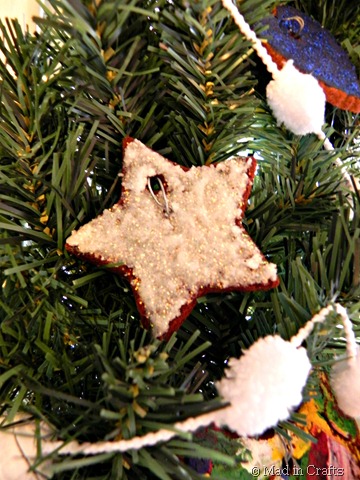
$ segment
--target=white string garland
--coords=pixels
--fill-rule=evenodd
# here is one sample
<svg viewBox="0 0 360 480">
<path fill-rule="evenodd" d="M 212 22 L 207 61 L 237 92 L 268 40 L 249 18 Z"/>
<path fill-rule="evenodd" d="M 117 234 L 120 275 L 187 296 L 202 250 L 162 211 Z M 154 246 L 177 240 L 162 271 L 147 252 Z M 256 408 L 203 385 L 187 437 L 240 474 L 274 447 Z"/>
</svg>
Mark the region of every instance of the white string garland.
<svg viewBox="0 0 360 480">
<path fill-rule="evenodd" d="M 346 341 L 346 345 L 347 355 L 350 362 L 354 363 L 357 355 L 358 345 L 357 347 L 356 339 L 351 322 L 344 307 L 339 304 L 331 304 L 321 310 L 301 329 L 299 331 L 296 336 L 292 337 L 291 342 L 294 346 L 299 347 L 310 334 L 317 323 L 323 323 L 331 312 L 336 312 L 340 316 L 344 330 Z"/>
<path fill-rule="evenodd" d="M 302 344 L 312 331 L 315 325 L 324 322 L 330 313 L 335 312 L 340 318 L 344 328 L 347 352 L 347 358 L 334 364 L 330 378 L 331 384 L 339 406 L 344 413 L 358 420 L 360 416 L 360 359 L 359 350 L 349 317 L 345 308 L 338 304 L 331 304 L 319 311 L 289 342 L 276 335 L 261 338 L 256 342 L 238 359 L 230 359 L 226 376 L 217 385 L 226 404 L 220 409 L 178 422 L 157 431 L 125 440 L 105 441 L 93 443 L 72 441 L 68 442 L 48 440 L 52 435 L 51 428 L 43 422 L 39 423 L 33 420 L 26 421 L 21 413 L 17 419 L 15 426 L 0 430 L 0 446 L 6 453 L 6 458 L 0 461 L 0 472 L 3 480 L 32 480 L 38 477 L 38 472 L 48 478 L 52 476 L 52 455 L 82 455 L 86 456 L 135 450 L 166 442 L 177 436 L 191 437 L 191 432 L 210 425 L 225 426 L 242 436 L 252 436 L 290 416 L 291 410 L 301 402 L 301 391 L 307 380 L 311 365 Z M 272 358 L 269 368 L 264 368 L 265 358 Z M 263 391 L 260 403 L 256 399 L 259 395 L 259 391 Z M 35 471 L 28 468 L 33 464 L 37 466 Z"/>
<path fill-rule="evenodd" d="M 134 437 L 128 440 L 108 441 L 93 443 L 88 442 L 80 444 L 76 441 L 72 441 L 68 443 L 60 442 L 42 442 L 42 452 L 46 455 L 58 450 L 59 455 L 74 455 L 78 454 L 89 455 L 111 452 L 123 452 L 129 450 L 136 450 L 148 446 L 152 446 L 162 442 L 168 441 L 176 436 L 195 431 L 201 427 L 206 427 L 213 423 L 222 425 L 224 418 L 235 419 L 234 415 L 239 418 L 239 413 L 236 409 L 236 405 L 232 405 L 231 401 L 235 395 L 233 391 L 230 399 L 224 396 L 224 402 L 231 402 L 229 404 L 218 410 L 206 413 L 194 418 L 189 418 L 184 421 L 169 425 L 169 429 L 163 429 L 140 436 Z M 321 310 L 292 338 L 290 342 L 286 342 L 279 337 L 265 337 L 254 344 L 253 348 L 259 343 L 258 350 L 262 349 L 261 342 L 267 338 L 278 338 L 285 344 L 291 345 L 296 349 L 304 349 L 300 346 L 311 333 L 316 323 L 323 323 L 331 312 L 335 312 L 340 316 L 344 329 L 346 341 L 347 355 L 351 366 L 356 364 L 358 352 L 358 348 L 350 319 L 349 318 L 346 309 L 339 304 L 331 304 Z M 228 376 L 231 379 L 238 372 L 230 367 L 230 372 Z M 252 376 L 254 372 L 245 371 L 250 383 L 252 380 Z M 278 390 L 280 395 L 284 396 L 287 393 L 279 387 Z M 248 411 L 239 412 L 244 418 L 248 415 Z M 232 359 L 240 365 L 242 356 L 240 359 Z M 240 399 L 243 392 L 239 390 L 237 393 Z M 232 422 L 226 426 L 231 429 L 233 428 Z M 263 402 L 267 402 L 266 397 Z M 262 380 L 266 382 L 267 378 Z"/>
<path fill-rule="evenodd" d="M 324 122 L 324 115 L 322 115 L 323 121 L 319 120 L 319 114 L 321 117 L 321 105 L 316 107 L 316 117 L 315 121 L 311 117 L 311 112 L 303 103 L 307 103 L 311 105 L 311 101 L 304 102 L 305 98 L 303 97 L 296 103 L 301 109 L 296 117 L 290 112 L 290 121 L 284 120 L 285 116 L 289 114 L 289 105 L 291 105 L 291 99 L 286 103 L 281 97 L 273 106 L 268 97 L 269 105 L 271 106 L 277 119 L 295 134 L 300 134 L 313 133 L 324 142 L 324 148 L 328 151 L 334 151 L 334 147 L 324 133 L 321 127 Z M 273 81 L 269 85 L 280 80 L 281 72 L 263 45 L 236 6 L 231 0 L 222 0 L 223 7 L 229 11 L 234 21 L 245 38 L 251 42 L 255 51 L 273 77 Z M 340 167 L 346 184 L 350 190 L 354 190 L 350 175 L 347 172 L 340 158 L 335 158 L 334 163 Z M 307 75 L 295 70 L 303 77 L 299 76 L 299 80 L 297 84 L 301 85 Z M 312 96 L 321 95 L 320 91 L 324 92 L 318 83 L 319 89 L 312 90 L 313 94 Z M 298 126 L 297 123 L 304 120 L 304 116 L 308 126 Z M 273 108 L 275 106 L 280 107 L 276 103 L 282 103 L 281 109 Z M 325 109 L 325 95 L 324 93 L 323 112 Z M 283 87 L 279 87 L 279 93 Z M 320 98 L 317 103 L 321 103 Z M 291 59 L 286 65 L 292 61 Z"/>
<path fill-rule="evenodd" d="M 246 38 L 248 40 L 252 42 L 254 49 L 259 57 L 263 62 L 269 71 L 272 75 L 275 80 L 278 76 L 279 70 L 276 64 L 272 59 L 263 45 L 249 25 L 243 16 L 239 11 L 235 5 L 231 0 L 222 0 L 223 5 L 231 14 L 235 22 L 238 26 L 241 32 Z"/>
<path fill-rule="evenodd" d="M 93 455 L 112 452 L 124 452 L 130 450 L 138 450 L 144 447 L 154 446 L 159 443 L 168 441 L 177 436 L 187 433 L 193 432 L 214 422 L 214 411 L 193 418 L 189 418 L 182 422 L 177 422 L 173 425 L 169 425 L 169 429 L 161 429 L 155 432 L 151 432 L 142 436 L 137 436 L 127 440 L 107 441 L 93 443 L 87 442 L 79 444 L 77 441 L 72 441 L 66 444 L 63 442 L 42 442 L 42 450 L 44 454 L 49 454 L 56 450 L 62 455 L 74 455 L 78 454 L 89 455 Z"/>
</svg>

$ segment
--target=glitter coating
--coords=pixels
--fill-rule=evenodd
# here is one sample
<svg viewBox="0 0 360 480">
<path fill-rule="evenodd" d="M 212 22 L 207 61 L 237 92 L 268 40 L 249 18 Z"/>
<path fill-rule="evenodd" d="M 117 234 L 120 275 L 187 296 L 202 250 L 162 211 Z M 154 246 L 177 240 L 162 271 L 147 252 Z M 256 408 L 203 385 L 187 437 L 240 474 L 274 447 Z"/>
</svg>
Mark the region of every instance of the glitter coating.
<svg viewBox="0 0 360 480">
<path fill-rule="evenodd" d="M 304 73 L 312 74 L 318 80 L 324 84 L 328 101 L 337 106 L 356 112 L 360 111 L 360 84 L 355 67 L 351 62 L 347 54 L 338 44 L 334 37 L 317 22 L 295 8 L 287 6 L 280 6 L 275 9 L 275 14 L 264 19 L 261 23 L 270 27 L 262 32 L 262 36 L 269 42 L 265 45 L 276 63 L 284 63 L 290 59 L 294 60 L 294 66 Z M 325 88 L 329 86 L 329 93 Z"/>
<path fill-rule="evenodd" d="M 178 328 L 194 306 L 197 297 L 211 291 L 240 290 L 244 291 L 271 288 L 278 284 L 276 266 L 267 261 L 241 225 L 241 220 L 251 188 L 256 162 L 250 158 L 234 158 L 215 165 L 185 169 L 169 161 L 137 140 L 126 139 L 124 149 L 122 194 L 119 203 L 76 231 L 66 240 L 67 251 L 98 264 L 120 264 L 115 271 L 127 277 L 131 284 L 144 325 L 152 325 L 155 336 L 162 336 Z M 148 178 L 161 178 L 164 184 L 169 208 L 169 214 L 154 200 L 148 188 Z M 160 205 L 163 199 L 160 191 L 156 193 Z"/>
</svg>

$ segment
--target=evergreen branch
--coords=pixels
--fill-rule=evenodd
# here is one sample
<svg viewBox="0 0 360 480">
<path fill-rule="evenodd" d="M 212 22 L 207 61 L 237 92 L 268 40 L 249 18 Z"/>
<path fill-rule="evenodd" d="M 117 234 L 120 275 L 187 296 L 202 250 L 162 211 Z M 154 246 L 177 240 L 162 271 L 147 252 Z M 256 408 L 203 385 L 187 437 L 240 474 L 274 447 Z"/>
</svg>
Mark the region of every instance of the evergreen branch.
<svg viewBox="0 0 360 480">
<path fill-rule="evenodd" d="M 54 425 L 54 435 L 66 441 L 101 441 L 142 435 L 220 406 L 214 382 L 223 376 L 229 357 L 238 357 L 260 337 L 276 333 L 290 339 L 320 307 L 337 298 L 347 306 L 357 335 L 360 331 L 359 304 L 359 261 L 360 255 L 359 194 L 346 195 L 341 186 L 341 171 L 332 163 L 338 155 L 352 173 L 358 175 L 358 116 L 327 107 L 328 132 L 337 148 L 331 155 L 314 136 L 296 137 L 278 126 L 263 100 L 261 73 L 251 49 L 216 0 L 184 1 L 52 0 L 43 5 L 45 18 L 37 20 L 41 34 L 24 34 L 16 21 L 1 24 L 0 49 L 6 60 L 0 67 L 0 303 L 0 401 L 10 420 L 23 410 Z M 127 282 L 105 269 L 95 268 L 64 253 L 64 242 L 70 232 L 118 200 L 120 187 L 121 139 L 130 134 L 183 165 L 197 165 L 224 160 L 235 154 L 253 154 L 260 160 L 244 225 L 266 256 L 278 265 L 280 288 L 271 292 L 215 294 L 203 296 L 179 332 L 168 343 L 156 341 L 139 327 L 139 316 Z M 171 478 L 183 480 L 200 478 L 182 458 L 207 456 L 217 461 L 225 460 L 211 449 L 205 450 L 198 438 L 181 438 L 150 448 L 96 457 L 38 458 L 35 468 L 44 460 L 53 460 L 55 478 Z M 303 0 L 294 3 L 327 25 L 348 50 L 357 68 L 359 64 L 359 6 L 345 1 L 322 0 L 316 4 Z M 307 344 L 310 358 L 320 368 L 332 364 L 334 353 L 343 351 L 344 342 L 330 320 L 326 330 L 315 329 Z M 253 28 L 275 5 L 273 0 L 246 0 L 240 3 L 242 12 Z M 304 396 L 322 393 L 319 383 L 311 379 Z M 303 436 L 291 423 L 281 426 Z M 236 469 L 237 478 L 244 472 Z"/>
</svg>

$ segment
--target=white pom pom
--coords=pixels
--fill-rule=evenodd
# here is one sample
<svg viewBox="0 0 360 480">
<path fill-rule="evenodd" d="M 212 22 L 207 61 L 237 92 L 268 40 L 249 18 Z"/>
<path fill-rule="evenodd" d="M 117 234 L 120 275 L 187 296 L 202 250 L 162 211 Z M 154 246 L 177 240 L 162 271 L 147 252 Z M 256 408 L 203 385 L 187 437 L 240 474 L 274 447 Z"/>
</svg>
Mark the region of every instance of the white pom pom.
<svg viewBox="0 0 360 480">
<path fill-rule="evenodd" d="M 335 395 L 339 408 L 347 415 L 356 418 L 360 418 L 360 356 L 359 349 L 355 358 L 349 359 L 336 363 L 333 367 L 331 373 L 331 385 Z"/>
<path fill-rule="evenodd" d="M 241 436 L 248 436 L 260 434 L 280 421 L 288 418 L 292 409 L 300 404 L 302 400 L 302 390 L 306 382 L 311 366 L 305 348 L 297 348 L 290 343 L 277 336 L 268 336 L 259 340 L 247 350 L 240 359 L 230 359 L 226 377 L 217 383 L 217 388 L 222 397 L 232 405 L 218 411 L 216 423 L 222 425 L 226 425 Z"/>
<path fill-rule="evenodd" d="M 279 124 L 283 124 L 292 132 L 299 135 L 303 135 L 320 132 L 324 121 L 325 103 L 326 101 L 325 94 L 318 82 L 312 75 L 300 73 L 293 65 L 293 61 L 289 60 L 272 81 L 267 85 L 267 100 Z"/>
</svg>

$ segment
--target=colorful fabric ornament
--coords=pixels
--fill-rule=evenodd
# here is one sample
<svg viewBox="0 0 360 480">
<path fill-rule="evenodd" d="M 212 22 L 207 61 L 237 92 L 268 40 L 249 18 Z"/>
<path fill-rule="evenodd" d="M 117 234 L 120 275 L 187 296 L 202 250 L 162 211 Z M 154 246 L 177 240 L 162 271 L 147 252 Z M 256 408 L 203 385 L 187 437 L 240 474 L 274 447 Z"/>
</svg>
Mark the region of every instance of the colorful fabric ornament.
<svg viewBox="0 0 360 480">
<path fill-rule="evenodd" d="M 246 232 L 241 223 L 251 189 L 256 164 L 253 158 L 235 158 L 213 165 L 186 169 L 169 161 L 137 140 L 126 139 L 124 147 L 122 194 L 119 202 L 101 215 L 72 234 L 66 241 L 66 250 L 98 265 L 111 265 L 112 270 L 125 276 L 130 282 L 144 326 L 152 326 L 154 334 L 159 337 L 168 337 L 173 331 L 177 330 L 196 304 L 196 298 L 207 293 L 235 290 L 246 291 L 269 289 L 278 285 L 276 266 L 268 262 Z M 150 182 L 155 181 L 161 184 L 156 194 Z"/>
<path fill-rule="evenodd" d="M 310 74 L 319 81 L 321 87 L 324 91 L 328 102 L 342 109 L 360 113 L 360 84 L 355 67 L 351 62 L 347 54 L 338 44 L 334 37 L 316 21 L 293 7 L 284 5 L 274 8 L 274 14 L 262 20 L 261 24 L 268 27 L 261 34 L 268 42 L 263 44 L 280 69 L 291 59 L 298 70 L 306 74 Z"/>
<path fill-rule="evenodd" d="M 307 479 L 339 478 L 349 480 L 360 478 L 360 434 L 355 421 L 345 417 L 339 409 L 328 380 L 327 375 L 323 372 L 317 372 L 321 394 L 300 405 L 299 413 L 306 419 L 306 424 L 302 423 L 297 424 L 297 427 L 316 439 L 316 443 L 308 439 L 298 437 L 294 432 L 289 432 L 292 437 L 290 455 L 300 461 L 300 469 L 303 473 L 307 473 Z"/>
<path fill-rule="evenodd" d="M 313 480 L 335 479 L 340 478 L 344 480 L 352 480 L 360 478 L 360 469 L 357 461 L 349 452 L 346 447 L 342 445 L 331 437 L 327 436 L 324 432 L 320 432 L 315 436 L 316 440 L 311 446 L 308 457 L 308 465 L 306 469 L 306 480 Z"/>
</svg>

